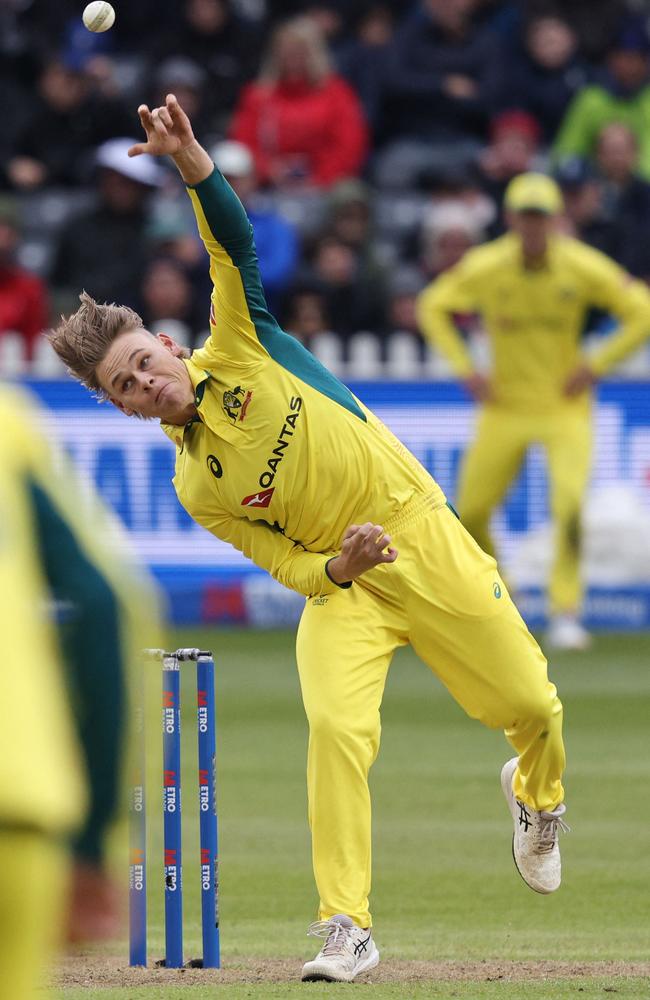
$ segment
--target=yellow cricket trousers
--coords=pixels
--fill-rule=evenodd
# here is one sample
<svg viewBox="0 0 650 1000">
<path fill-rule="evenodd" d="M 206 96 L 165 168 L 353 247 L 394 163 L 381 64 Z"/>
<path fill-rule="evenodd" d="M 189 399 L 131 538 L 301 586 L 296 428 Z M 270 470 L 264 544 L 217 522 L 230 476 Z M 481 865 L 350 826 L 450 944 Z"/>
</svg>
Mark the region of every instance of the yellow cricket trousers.
<svg viewBox="0 0 650 1000">
<path fill-rule="evenodd" d="M 466 453 L 460 472 L 457 500 L 458 510 L 467 529 L 487 553 L 494 553 L 489 527 L 494 508 L 500 503 L 519 471 L 528 449 L 534 444 L 541 444 L 546 451 L 550 494 L 550 508 L 555 527 L 555 550 L 549 583 L 549 598 L 552 612 L 575 612 L 583 600 L 580 572 L 580 535 L 581 513 L 591 465 L 592 437 L 591 414 L 588 397 L 584 396 L 576 400 L 567 400 L 548 413 L 526 413 L 495 406 L 485 406 L 480 413 L 475 440 Z"/>
<path fill-rule="evenodd" d="M 25 829 L 0 828 L 0 870 L 2 874 L 2 885 L 0 889 L 0 1000 L 36 1000 L 37 996 L 45 998 L 41 991 L 44 979 L 63 933 L 62 921 L 67 911 L 68 897 L 68 854 L 62 845 L 44 833 Z"/>
<path fill-rule="evenodd" d="M 409 643 L 468 714 L 491 727 L 502 729 L 520 758 L 514 784 L 515 794 L 535 809 L 552 809 L 564 799 L 561 778 L 565 761 L 562 739 L 562 707 L 553 685 L 548 681 L 545 657 L 523 622 L 497 572 L 495 560 L 482 551 L 447 506 L 425 514 L 392 537 L 400 555 L 394 564 L 376 567 L 336 594 L 307 600 L 297 635 L 297 659 L 304 704 L 309 723 L 308 798 L 314 871 L 320 899 L 320 919 L 345 912 L 363 927 L 371 925 L 368 901 L 371 879 L 371 809 L 367 774 L 378 753 L 380 737 L 380 707 L 387 673 L 395 648 Z"/>
</svg>

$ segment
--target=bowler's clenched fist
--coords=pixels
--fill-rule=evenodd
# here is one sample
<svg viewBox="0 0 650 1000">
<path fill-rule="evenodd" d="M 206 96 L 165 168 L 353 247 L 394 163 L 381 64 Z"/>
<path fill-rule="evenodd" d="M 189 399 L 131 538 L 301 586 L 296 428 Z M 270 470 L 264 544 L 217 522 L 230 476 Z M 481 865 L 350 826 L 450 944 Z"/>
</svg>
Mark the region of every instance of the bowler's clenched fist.
<svg viewBox="0 0 650 1000">
<path fill-rule="evenodd" d="M 367 522 L 362 525 L 350 525 L 345 533 L 340 555 L 328 563 L 328 575 L 339 585 L 353 580 L 375 566 L 384 563 L 391 563 L 395 561 L 399 552 L 390 545 L 391 538 L 384 530 L 382 526 Z"/>
</svg>

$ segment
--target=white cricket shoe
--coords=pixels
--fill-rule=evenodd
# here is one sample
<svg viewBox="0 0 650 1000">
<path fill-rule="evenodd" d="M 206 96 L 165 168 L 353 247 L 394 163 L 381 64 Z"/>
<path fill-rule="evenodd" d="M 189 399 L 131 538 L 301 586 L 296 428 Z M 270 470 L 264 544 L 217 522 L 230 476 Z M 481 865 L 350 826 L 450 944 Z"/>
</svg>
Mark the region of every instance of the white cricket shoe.
<svg viewBox="0 0 650 1000">
<path fill-rule="evenodd" d="M 551 617 L 546 635 L 546 645 L 550 648 L 556 650 L 585 651 L 591 645 L 591 635 L 574 615 L 564 614 Z"/>
<path fill-rule="evenodd" d="M 543 894 L 548 894 L 559 888 L 561 881 L 561 861 L 558 840 L 559 829 L 567 833 L 570 829 L 561 818 L 566 810 L 564 804 L 560 804 L 553 812 L 536 811 L 515 797 L 512 788 L 513 777 L 519 760 L 515 757 L 505 764 L 501 773 L 501 785 L 513 818 L 514 828 L 512 848 L 514 861 L 518 871 L 526 883 L 534 890 Z"/>
<path fill-rule="evenodd" d="M 306 963 L 302 970 L 302 981 L 320 981 L 351 982 L 361 973 L 376 967 L 379 961 L 379 953 L 374 943 L 370 929 L 363 929 L 356 925 L 349 916 L 338 914 L 328 920 L 313 922 L 308 929 L 308 935 L 326 938 L 325 943 L 314 960 Z"/>
</svg>

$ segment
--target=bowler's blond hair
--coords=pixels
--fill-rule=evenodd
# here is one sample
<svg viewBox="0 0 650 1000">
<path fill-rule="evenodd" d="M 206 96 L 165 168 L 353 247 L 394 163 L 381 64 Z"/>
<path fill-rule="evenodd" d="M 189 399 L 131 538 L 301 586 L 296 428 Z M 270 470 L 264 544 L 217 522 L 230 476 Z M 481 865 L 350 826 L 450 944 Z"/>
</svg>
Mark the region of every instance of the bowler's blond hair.
<svg viewBox="0 0 650 1000">
<path fill-rule="evenodd" d="M 99 304 L 85 292 L 79 295 L 81 306 L 70 316 L 61 318 L 61 323 L 47 336 L 53 348 L 66 365 L 70 374 L 102 399 L 107 399 L 108 395 L 99 383 L 96 371 L 111 345 L 120 334 L 131 330 L 144 329 L 144 323 L 138 313 L 128 307 L 114 304 Z"/>
</svg>

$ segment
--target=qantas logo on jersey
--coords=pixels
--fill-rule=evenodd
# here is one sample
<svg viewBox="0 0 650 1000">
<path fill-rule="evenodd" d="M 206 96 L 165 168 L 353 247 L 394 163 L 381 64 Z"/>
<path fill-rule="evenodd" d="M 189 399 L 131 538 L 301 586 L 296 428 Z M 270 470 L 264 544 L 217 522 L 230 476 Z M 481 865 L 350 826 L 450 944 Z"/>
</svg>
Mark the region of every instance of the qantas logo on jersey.
<svg viewBox="0 0 650 1000">
<path fill-rule="evenodd" d="M 301 397 L 292 397 L 289 402 L 290 412 L 285 418 L 283 425 L 278 435 L 276 445 L 267 461 L 265 471 L 259 476 L 259 485 L 263 488 L 268 488 L 272 486 L 279 466 L 294 434 L 297 421 L 299 417 L 303 402 Z"/>
<path fill-rule="evenodd" d="M 244 498 L 241 503 L 242 506 L 247 507 L 268 508 L 270 504 L 272 496 L 274 492 L 274 488 L 263 490 Z"/>
</svg>

